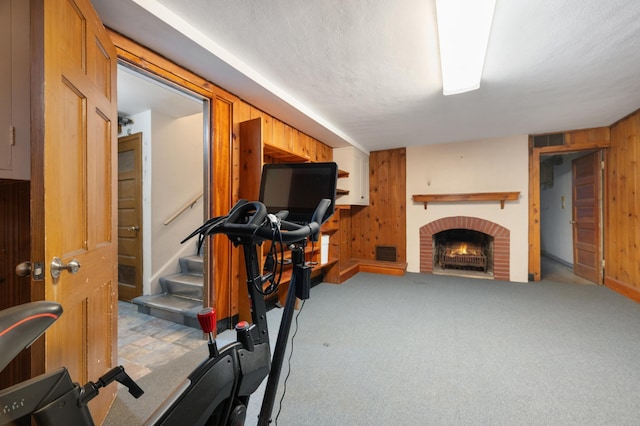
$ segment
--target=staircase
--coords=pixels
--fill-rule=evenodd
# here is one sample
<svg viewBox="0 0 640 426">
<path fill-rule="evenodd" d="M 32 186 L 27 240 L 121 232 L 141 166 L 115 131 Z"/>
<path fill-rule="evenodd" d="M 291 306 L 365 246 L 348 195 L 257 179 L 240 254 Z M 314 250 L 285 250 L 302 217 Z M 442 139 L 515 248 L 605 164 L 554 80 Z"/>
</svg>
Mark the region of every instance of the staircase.
<svg viewBox="0 0 640 426">
<path fill-rule="evenodd" d="M 159 282 L 162 290 L 160 294 L 142 296 L 134 298 L 131 302 L 138 306 L 138 312 L 143 313 L 174 322 L 196 328 L 200 328 L 197 318 L 197 313 L 203 308 L 203 256 L 192 255 L 179 258 L 180 272 L 176 274 L 160 277 Z"/>
</svg>

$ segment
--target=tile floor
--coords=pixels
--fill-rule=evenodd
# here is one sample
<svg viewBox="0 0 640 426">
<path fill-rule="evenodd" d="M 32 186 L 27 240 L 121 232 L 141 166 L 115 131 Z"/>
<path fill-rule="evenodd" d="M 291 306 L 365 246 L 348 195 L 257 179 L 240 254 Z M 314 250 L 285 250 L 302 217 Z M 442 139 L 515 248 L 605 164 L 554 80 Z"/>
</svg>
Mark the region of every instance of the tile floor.
<svg viewBox="0 0 640 426">
<path fill-rule="evenodd" d="M 154 366 L 161 365 L 179 357 L 192 350 L 206 346 L 206 341 L 201 330 L 185 326 L 137 312 L 137 306 L 128 302 L 118 301 L 118 351 L 119 365 L 123 366 L 129 375 L 135 380 L 140 378 L 149 373 Z M 208 349 L 202 348 L 203 352 Z"/>
</svg>

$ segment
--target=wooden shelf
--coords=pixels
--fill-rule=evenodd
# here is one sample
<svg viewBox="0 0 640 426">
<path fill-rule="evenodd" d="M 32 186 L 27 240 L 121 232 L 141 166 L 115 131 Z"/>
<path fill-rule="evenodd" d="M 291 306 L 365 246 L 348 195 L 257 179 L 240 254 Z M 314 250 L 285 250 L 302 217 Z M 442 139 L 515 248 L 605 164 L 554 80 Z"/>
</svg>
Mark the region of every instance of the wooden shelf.
<svg viewBox="0 0 640 426">
<path fill-rule="evenodd" d="M 264 155 L 269 157 L 280 162 L 291 163 L 310 162 L 311 158 L 300 155 L 266 143 L 264 143 L 263 148 Z"/>
<path fill-rule="evenodd" d="M 321 234 L 324 235 L 331 235 L 337 232 L 339 230 L 335 228 L 328 228 L 326 229 L 322 228 L 321 230 Z"/>
<path fill-rule="evenodd" d="M 504 207 L 504 202 L 518 200 L 521 192 L 489 192 L 485 193 L 469 193 L 447 194 L 414 194 L 412 198 L 414 202 L 424 202 L 424 209 L 427 209 L 427 204 L 430 202 L 452 202 L 469 201 L 473 202 L 484 201 L 499 201 L 502 210 Z"/>
<path fill-rule="evenodd" d="M 339 169 L 338 170 L 337 178 L 339 179 L 341 178 L 345 178 L 349 177 L 349 172 Z M 347 195 L 349 194 L 349 190 L 348 190 L 337 188 L 336 191 L 336 196 L 342 196 Z"/>
</svg>

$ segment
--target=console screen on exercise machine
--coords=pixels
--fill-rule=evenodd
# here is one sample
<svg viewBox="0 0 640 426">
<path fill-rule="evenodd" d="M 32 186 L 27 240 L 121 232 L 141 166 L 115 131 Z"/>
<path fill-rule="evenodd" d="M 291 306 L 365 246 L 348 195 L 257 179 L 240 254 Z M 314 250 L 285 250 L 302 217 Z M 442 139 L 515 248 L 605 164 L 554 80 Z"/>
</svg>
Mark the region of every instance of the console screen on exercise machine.
<svg viewBox="0 0 640 426">
<path fill-rule="evenodd" d="M 288 210 L 289 214 L 286 220 L 298 223 L 311 223 L 312 215 L 321 199 L 331 199 L 331 204 L 322 219 L 322 224 L 333 214 L 335 204 L 337 173 L 337 164 L 332 162 L 324 163 L 288 163 L 264 164 L 262 172 L 259 200 L 266 206 L 268 213 L 276 213 L 283 210 Z"/>
</svg>

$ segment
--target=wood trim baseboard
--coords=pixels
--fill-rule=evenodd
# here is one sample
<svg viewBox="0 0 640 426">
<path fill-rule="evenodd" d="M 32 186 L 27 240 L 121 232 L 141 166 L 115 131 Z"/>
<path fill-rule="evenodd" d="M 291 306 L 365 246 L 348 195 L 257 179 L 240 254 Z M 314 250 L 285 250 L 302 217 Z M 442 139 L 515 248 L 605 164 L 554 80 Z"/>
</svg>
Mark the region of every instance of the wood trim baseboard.
<svg viewBox="0 0 640 426">
<path fill-rule="evenodd" d="M 622 282 L 610 277 L 605 277 L 604 282 L 605 286 L 619 293 L 624 296 L 629 298 L 639 303 L 640 303 L 640 289 L 633 287 L 628 284 Z"/>
<path fill-rule="evenodd" d="M 341 269 L 336 284 L 341 284 L 360 272 L 365 272 L 388 275 L 401 276 L 405 274 L 407 266 L 407 262 L 395 262 L 360 259 L 351 259 L 341 264 Z"/>
</svg>

